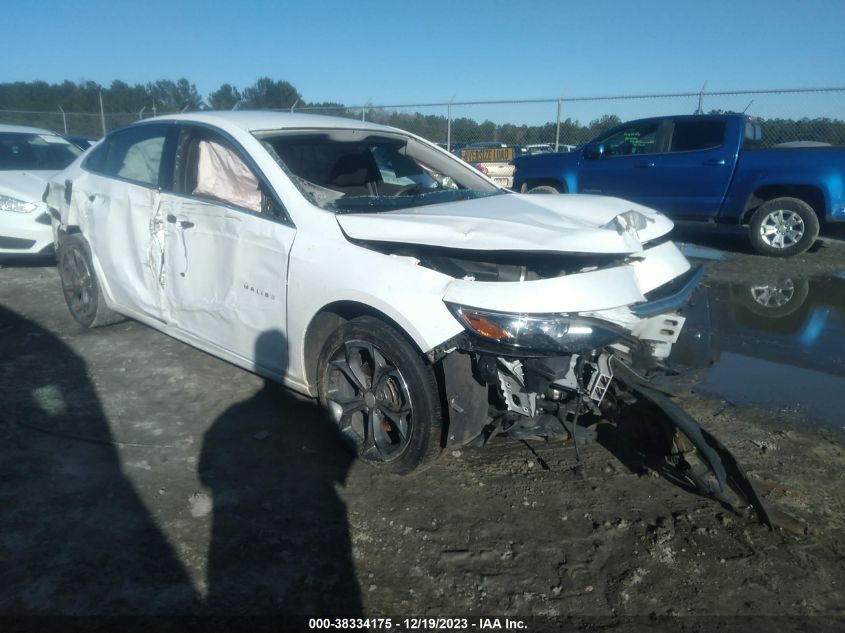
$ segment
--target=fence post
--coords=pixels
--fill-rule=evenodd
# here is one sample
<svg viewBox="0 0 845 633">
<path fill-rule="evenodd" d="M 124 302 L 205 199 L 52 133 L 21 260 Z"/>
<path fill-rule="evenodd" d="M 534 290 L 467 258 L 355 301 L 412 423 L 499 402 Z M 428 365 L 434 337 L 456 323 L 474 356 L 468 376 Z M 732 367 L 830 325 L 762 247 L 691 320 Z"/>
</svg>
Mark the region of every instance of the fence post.
<svg viewBox="0 0 845 633">
<path fill-rule="evenodd" d="M 102 128 L 103 136 L 107 135 L 106 134 L 106 126 L 104 110 L 103 103 L 102 95 L 102 91 L 99 91 L 99 99 L 101 119 Z"/>
<path fill-rule="evenodd" d="M 447 151 L 451 152 L 451 137 L 452 115 L 452 103 L 453 99 L 451 99 L 447 105 L 447 138 L 446 142 L 447 146 Z"/>
<path fill-rule="evenodd" d="M 704 114 L 703 107 L 703 99 L 704 91 L 708 83 L 706 79 L 699 93 L 698 107 L 696 113 L 697 114 Z"/>
<path fill-rule="evenodd" d="M 67 123 L 65 111 L 63 109 L 61 105 L 59 105 L 58 108 L 61 112 L 63 120 L 64 134 L 67 135 L 68 133 Z"/>
<path fill-rule="evenodd" d="M 555 152 L 558 152 L 559 150 L 560 133 L 561 119 L 562 99 L 559 98 L 557 101 L 556 137 L 555 146 Z"/>
</svg>

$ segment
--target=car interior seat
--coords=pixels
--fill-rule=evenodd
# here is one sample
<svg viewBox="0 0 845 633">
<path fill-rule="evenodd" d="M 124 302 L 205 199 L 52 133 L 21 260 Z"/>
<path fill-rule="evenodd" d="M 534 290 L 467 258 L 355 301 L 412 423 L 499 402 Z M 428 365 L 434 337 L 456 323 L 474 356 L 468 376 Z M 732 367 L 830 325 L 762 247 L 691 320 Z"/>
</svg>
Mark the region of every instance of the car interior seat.
<svg viewBox="0 0 845 633">
<path fill-rule="evenodd" d="M 330 171 L 328 186 L 348 195 L 378 195 L 378 183 L 380 176 L 374 161 L 368 150 L 352 154 L 346 154 L 339 157 Z"/>
</svg>

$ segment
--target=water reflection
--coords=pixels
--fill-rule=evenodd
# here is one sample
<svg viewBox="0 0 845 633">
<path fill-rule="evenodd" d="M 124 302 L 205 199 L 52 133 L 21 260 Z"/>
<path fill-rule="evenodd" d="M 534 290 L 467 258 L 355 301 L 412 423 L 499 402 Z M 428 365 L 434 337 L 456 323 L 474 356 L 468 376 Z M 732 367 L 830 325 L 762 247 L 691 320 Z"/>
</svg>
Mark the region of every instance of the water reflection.
<svg viewBox="0 0 845 633">
<path fill-rule="evenodd" d="M 721 250 L 714 248 L 690 242 L 675 242 L 686 257 L 703 260 L 720 261 L 727 259 L 725 253 Z"/>
<path fill-rule="evenodd" d="M 820 278 L 779 277 L 751 283 L 706 282 L 697 289 L 690 306 L 685 312 L 687 322 L 672 355 L 673 362 L 696 368 L 709 367 L 695 390 L 717 395 L 737 404 L 759 405 L 774 408 L 796 408 L 812 421 L 838 426 L 844 424 L 837 407 L 845 390 L 845 276 L 834 275 Z"/>
</svg>

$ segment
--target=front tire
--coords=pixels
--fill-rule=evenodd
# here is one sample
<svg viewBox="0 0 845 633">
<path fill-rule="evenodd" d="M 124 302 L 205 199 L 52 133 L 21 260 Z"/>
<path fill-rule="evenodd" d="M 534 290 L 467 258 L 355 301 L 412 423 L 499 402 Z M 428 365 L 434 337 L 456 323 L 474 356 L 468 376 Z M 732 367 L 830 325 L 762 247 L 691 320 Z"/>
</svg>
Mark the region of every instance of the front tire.
<svg viewBox="0 0 845 633">
<path fill-rule="evenodd" d="M 85 328 L 93 328 L 122 321 L 124 317 L 108 308 L 105 302 L 100 284 L 93 267 L 89 246 L 81 234 L 76 233 L 63 236 L 60 240 L 57 261 L 64 296 L 69 310 L 74 319 Z"/>
<path fill-rule="evenodd" d="M 760 206 L 752 217 L 749 230 L 750 241 L 754 249 L 761 254 L 779 257 L 788 257 L 805 252 L 812 246 L 819 234 L 819 220 L 811 206 L 797 198 L 783 197 L 771 200 Z"/>
<path fill-rule="evenodd" d="M 359 317 L 346 322 L 332 333 L 324 345 L 318 361 L 319 397 L 321 404 L 363 461 L 377 468 L 397 474 L 405 474 L 434 460 L 441 452 L 440 440 L 441 422 L 440 401 L 433 368 L 425 363 L 420 355 L 394 328 L 373 317 Z"/>
</svg>

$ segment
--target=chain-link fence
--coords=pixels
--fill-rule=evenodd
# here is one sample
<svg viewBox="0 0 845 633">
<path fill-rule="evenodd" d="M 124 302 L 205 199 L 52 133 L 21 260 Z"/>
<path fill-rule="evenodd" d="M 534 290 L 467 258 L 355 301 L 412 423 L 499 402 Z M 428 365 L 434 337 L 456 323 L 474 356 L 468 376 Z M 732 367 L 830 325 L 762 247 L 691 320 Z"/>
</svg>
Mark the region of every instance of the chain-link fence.
<svg viewBox="0 0 845 633">
<path fill-rule="evenodd" d="M 419 105 L 375 106 L 370 105 L 346 108 L 364 119 L 403 128 L 453 149 L 480 142 L 556 149 L 566 151 L 582 144 L 621 122 L 644 117 L 701 113 L 744 112 L 755 116 L 763 122 L 762 146 L 767 147 L 789 141 L 811 141 L 845 146 L 845 87 L 733 91 L 561 98 L 557 99 L 514 100 L 438 103 Z M 298 111 L 325 113 L 323 108 L 303 108 Z"/>
<path fill-rule="evenodd" d="M 0 123 L 38 127 L 55 131 L 66 135 L 99 138 L 106 132 L 129 124 L 142 119 L 152 117 L 153 112 L 129 113 L 100 112 L 92 113 L 76 112 L 21 110 L 0 110 Z M 166 114 L 164 111 L 157 114 Z"/>
<path fill-rule="evenodd" d="M 481 142 L 525 146 L 565 151 L 580 145 L 620 122 L 651 116 L 717 112 L 747 112 L 763 121 L 763 147 L 790 141 L 811 141 L 845 146 L 845 86 L 805 89 L 749 90 L 585 97 L 563 97 L 556 99 L 520 99 L 493 101 L 458 101 L 423 104 L 314 107 L 298 107 L 295 111 L 346 117 L 386 124 L 411 131 L 454 150 L 466 145 Z M 154 115 L 148 109 L 137 113 L 85 112 L 3 110 L 0 103 L 0 122 L 33 125 L 73 135 L 100 137 L 103 132 Z"/>
</svg>

